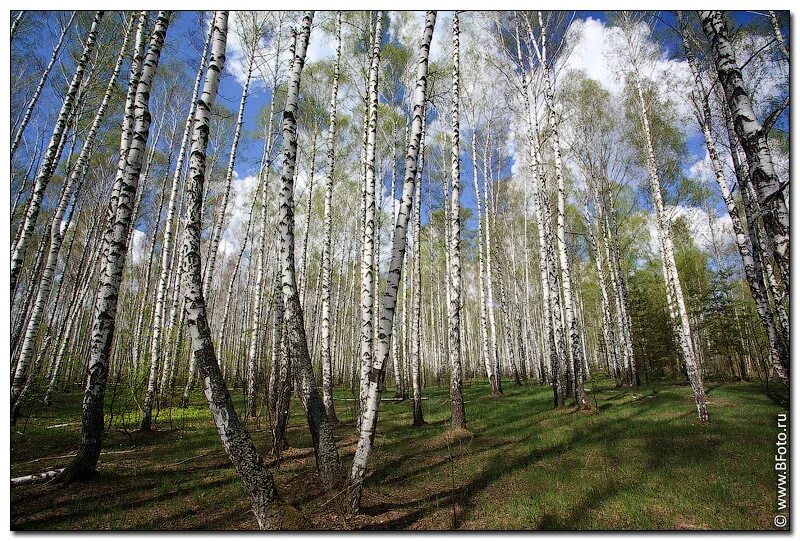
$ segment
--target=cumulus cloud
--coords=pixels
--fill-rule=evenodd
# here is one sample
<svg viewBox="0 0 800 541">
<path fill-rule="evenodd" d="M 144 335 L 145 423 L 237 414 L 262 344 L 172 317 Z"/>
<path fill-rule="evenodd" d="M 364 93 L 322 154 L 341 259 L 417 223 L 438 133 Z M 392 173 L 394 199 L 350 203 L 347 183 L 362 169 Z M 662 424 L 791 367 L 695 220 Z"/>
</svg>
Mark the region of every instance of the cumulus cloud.
<svg viewBox="0 0 800 541">
<path fill-rule="evenodd" d="M 145 233 L 137 229 L 134 229 L 130 251 L 131 255 L 131 261 L 134 266 L 142 262 L 145 256 L 147 236 Z"/>
<path fill-rule="evenodd" d="M 672 223 L 681 218 L 685 220 L 694 241 L 701 250 L 709 254 L 713 254 L 714 242 L 720 247 L 733 240 L 733 230 L 730 216 L 726 213 L 719 214 L 713 211 L 711 216 L 707 210 L 699 207 L 684 205 L 668 206 L 665 210 Z M 659 257 L 659 240 L 654 213 L 649 213 L 647 223 L 650 239 L 649 246 L 651 253 L 654 257 Z"/>
<path fill-rule="evenodd" d="M 248 220 L 258 185 L 257 175 L 248 175 L 242 179 L 235 172 L 232 184 L 232 197 L 228 216 L 225 223 L 220 241 L 220 249 L 224 258 L 236 254 L 244 241 Z"/>
<path fill-rule="evenodd" d="M 591 17 L 573 21 L 567 35 L 567 50 L 569 54 L 561 59 L 556 69 L 562 76 L 573 69 L 584 71 L 588 77 L 597 81 L 607 90 L 617 97 L 624 91 L 625 73 L 629 68 L 628 60 L 629 46 L 622 29 Z M 686 60 L 669 59 L 668 51 L 652 40 L 648 26 L 642 21 L 633 30 L 634 34 L 632 39 L 642 53 L 637 56 L 642 77 L 646 78 L 656 85 L 660 95 L 671 98 L 676 107 L 677 119 L 676 125 L 693 133 L 697 131 L 688 99 L 692 86 L 691 71 Z"/>
</svg>

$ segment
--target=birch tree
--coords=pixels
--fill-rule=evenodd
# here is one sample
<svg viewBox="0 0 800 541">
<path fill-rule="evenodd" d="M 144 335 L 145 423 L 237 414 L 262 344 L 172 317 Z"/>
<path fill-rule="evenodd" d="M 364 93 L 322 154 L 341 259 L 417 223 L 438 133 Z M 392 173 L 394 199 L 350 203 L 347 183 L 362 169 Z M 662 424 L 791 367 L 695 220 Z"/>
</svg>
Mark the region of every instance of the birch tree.
<svg viewBox="0 0 800 541">
<path fill-rule="evenodd" d="M 789 210 L 782 192 L 788 185 L 788 181 L 781 181 L 775 171 L 764 127 L 756 116 L 739 67 L 728 33 L 727 26 L 720 11 L 701 11 L 699 14 L 704 31 L 710 43 L 720 82 L 724 91 L 727 104 L 731 110 L 736 134 L 746 155 L 749 169 L 749 177 L 755 189 L 762 214 L 765 231 L 772 244 L 772 253 L 785 290 L 788 296 L 790 279 L 789 268 Z"/>
<path fill-rule="evenodd" d="M 202 265 L 200 256 L 201 208 L 206 162 L 210 116 L 224 66 L 228 26 L 228 11 L 216 11 L 212 25 L 211 55 L 202 92 L 197 100 L 192 125 L 192 138 L 187 185 L 188 202 L 182 249 L 186 282 L 185 298 L 186 322 L 191 342 L 192 356 L 204 384 L 204 390 L 214 422 L 225 450 L 250 497 L 252 509 L 261 529 L 280 529 L 287 511 L 278 499 L 272 474 L 265 468 L 249 434 L 239 418 L 218 364 L 206 313 L 201 274 Z"/>
<path fill-rule="evenodd" d="M 374 318 L 375 290 L 373 269 L 375 262 L 375 141 L 377 128 L 378 82 L 383 15 L 380 11 L 375 20 L 369 75 L 365 135 L 364 187 L 362 192 L 364 213 L 361 267 L 361 347 L 360 354 L 361 360 L 360 399 L 361 417 L 365 411 L 368 387 L 369 369 L 373 362 L 374 354 Z"/>
<path fill-rule="evenodd" d="M 628 48 L 627 52 L 631 66 L 630 76 L 635 90 L 646 154 L 646 166 L 652 197 L 663 273 L 668 294 L 668 300 L 688 377 L 692 388 L 700 421 L 706 423 L 709 419 L 701 369 L 698 363 L 687 310 L 675 260 L 670 221 L 665 209 L 649 116 L 649 105 L 646 97 L 639 64 L 643 61 L 636 56 L 643 54 L 641 45 L 633 34 L 632 21 L 628 17 L 624 22 L 628 25 L 624 33 Z"/>
<path fill-rule="evenodd" d="M 125 29 L 122 45 L 101 102 L 84 141 L 80 154 L 70 175 L 62 188 L 59 201 L 51 220 L 48 254 L 39 284 L 35 302 L 28 322 L 11 388 L 12 409 L 21 391 L 28 363 L 32 357 L 36 339 L 39 333 L 45 306 L 49 298 L 63 240 L 62 221 L 77 185 L 83 181 L 99 127 L 105 116 L 111 93 L 115 86 L 124 58 L 133 19 L 131 18 Z"/>
<path fill-rule="evenodd" d="M 132 226 L 131 208 L 137 192 L 150 126 L 149 100 L 151 88 L 160 57 L 171 15 L 170 11 L 160 11 L 150 37 L 148 50 L 141 67 L 134 99 L 134 120 L 130 137 L 131 142 L 125 157 L 124 174 L 116 203 L 112 230 L 107 235 L 109 250 L 103 254 L 104 258 L 93 319 L 88 374 L 83 403 L 80 447 L 78 453 L 58 478 L 64 482 L 83 479 L 95 471 L 101 448 L 104 428 L 104 399 L 114 331 L 120 285 L 128 249 L 129 230 Z"/>
<path fill-rule="evenodd" d="M 461 338 L 461 259 L 460 248 L 461 226 L 460 220 L 461 206 L 459 123 L 459 19 L 458 12 L 454 12 L 453 19 L 452 88 L 451 125 L 452 132 L 451 147 L 451 190 L 449 236 L 450 265 L 449 282 L 450 296 L 449 311 L 449 353 L 451 369 L 450 393 L 451 409 L 451 427 L 456 428 L 466 428 L 466 420 L 462 393 Z"/>
<path fill-rule="evenodd" d="M 426 15 L 423 35 L 420 45 L 416 72 L 417 80 L 414 92 L 413 117 L 405 165 L 403 193 L 396 226 L 393 234 L 392 257 L 390 262 L 387 286 L 384 294 L 380 323 L 378 348 L 369 370 L 368 379 L 369 383 L 365 411 L 361 418 L 359 439 L 354 458 L 350 478 L 350 489 L 349 500 L 352 509 L 356 512 L 360 509 L 362 490 L 366 469 L 372 450 L 381 392 L 379 384 L 382 371 L 390 352 L 391 333 L 403 260 L 405 252 L 407 227 L 412 204 L 417 172 L 416 168 L 421 136 L 428 72 L 428 61 L 431 41 L 436 19 L 436 11 L 428 11 Z"/>
<path fill-rule="evenodd" d="M 162 353 L 162 335 L 164 328 L 164 318 L 166 314 L 166 305 L 173 254 L 176 251 L 173 246 L 176 225 L 175 221 L 181 180 L 198 102 L 200 88 L 207 61 L 207 56 L 214 30 L 212 25 L 205 42 L 194 84 L 189 112 L 185 121 L 181 144 L 172 178 L 161 250 L 161 260 L 159 278 L 153 311 L 150 348 L 150 367 L 147 390 L 143 404 L 143 414 L 139 429 L 144 431 L 150 429 L 152 421 L 152 408 L 157 388 L 159 363 Z"/>
<path fill-rule="evenodd" d="M 329 112 L 327 149 L 328 173 L 325 179 L 324 220 L 324 235 L 322 251 L 322 297 L 321 350 L 323 400 L 328 418 L 331 423 L 337 422 L 333 401 L 333 372 L 331 348 L 330 314 L 332 275 L 331 260 L 333 179 L 335 172 L 336 142 L 336 111 L 340 72 L 341 48 L 342 12 L 336 12 L 336 50 Z"/>
<path fill-rule="evenodd" d="M 324 485 L 335 483 L 340 475 L 341 464 L 333 435 L 332 425 L 327 416 L 325 407 L 317 389 L 306 336 L 303 314 L 296 283 L 294 248 L 294 184 L 297 150 L 297 128 L 296 119 L 302 71 L 305 61 L 311 30 L 313 11 L 306 11 L 297 37 L 295 51 L 289 75 L 288 88 L 282 126 L 283 138 L 281 181 L 279 193 L 279 217 L 281 286 L 285 312 L 283 316 L 283 332 L 286 336 L 286 350 L 283 354 L 291 357 L 292 363 L 297 363 L 297 378 L 307 419 L 313 442 L 319 474 Z"/>
<path fill-rule="evenodd" d="M 77 64 L 75 72 L 65 95 L 51 138 L 36 177 L 30 199 L 28 203 L 19 236 L 12 250 L 10 277 L 11 296 L 12 302 L 16 291 L 18 277 L 23 263 L 27 246 L 32 237 L 46 189 L 59 161 L 63 147 L 60 143 L 67 127 L 68 121 L 73 112 L 77 96 L 82 84 L 85 72 L 96 43 L 100 22 L 104 11 L 97 11 L 87 36 L 83 52 Z"/>
</svg>

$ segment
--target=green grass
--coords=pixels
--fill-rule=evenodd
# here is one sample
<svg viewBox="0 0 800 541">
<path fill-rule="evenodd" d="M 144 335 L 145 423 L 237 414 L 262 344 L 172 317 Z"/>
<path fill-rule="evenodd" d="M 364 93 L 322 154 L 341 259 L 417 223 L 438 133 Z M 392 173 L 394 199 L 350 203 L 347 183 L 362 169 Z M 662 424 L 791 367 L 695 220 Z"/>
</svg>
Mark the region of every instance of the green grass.
<svg viewBox="0 0 800 541">
<path fill-rule="evenodd" d="M 312 529 L 773 529 L 776 495 L 773 461 L 777 414 L 787 408 L 786 395 L 765 395 L 756 383 L 709 384 L 711 424 L 698 424 L 689 386 L 661 382 L 630 389 L 615 388 L 611 382 L 596 383 L 590 395 L 593 412 L 552 408 L 550 388 L 506 386 L 506 396 L 492 399 L 483 381 L 464 386 L 468 431 L 448 431 L 449 408 L 446 387 L 425 390 L 425 427 L 412 428 L 410 402 L 382 403 L 378 431 L 361 514 L 349 515 L 342 503 L 317 485 L 310 437 L 295 398 L 287 437 L 291 448 L 279 464 L 270 461 L 282 497 L 301 511 Z M 122 429 L 135 427 L 135 407 L 124 415 L 120 405 L 105 441 L 99 477 L 69 488 L 49 484 L 12 490 L 11 515 L 14 529 L 255 529 L 246 495 L 222 449 L 201 394 L 197 393 L 188 409 L 161 409 L 155 432 L 144 434 Z M 81 398 L 77 392 L 58 396 L 52 408 L 39 407 L 12 429 L 11 473 L 13 477 L 65 465 L 78 442 Z M 357 438 L 352 420 L 353 402 L 336 401 L 340 419 L 346 422 L 336 432 L 345 467 L 349 467 Z M 257 447 L 266 454 L 269 438 L 264 419 L 249 424 Z"/>
</svg>

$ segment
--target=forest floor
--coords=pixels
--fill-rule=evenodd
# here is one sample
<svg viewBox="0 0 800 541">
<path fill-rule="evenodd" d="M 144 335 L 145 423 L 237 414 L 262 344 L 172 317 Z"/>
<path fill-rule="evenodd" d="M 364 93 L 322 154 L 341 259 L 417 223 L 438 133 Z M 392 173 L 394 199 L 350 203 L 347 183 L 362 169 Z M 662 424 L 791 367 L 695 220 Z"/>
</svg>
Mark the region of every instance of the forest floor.
<svg viewBox="0 0 800 541">
<path fill-rule="evenodd" d="M 468 431 L 448 431 L 448 388 L 427 388 L 424 393 L 425 426 L 412 428 L 410 402 L 382 403 L 373 458 L 366 483 L 362 514 L 350 515 L 335 496 L 318 487 L 311 441 L 298 401 L 293 398 L 288 439 L 290 445 L 279 464 L 270 459 L 281 496 L 304 514 L 308 529 L 669 529 L 772 529 L 776 506 L 776 474 L 773 468 L 777 414 L 788 408 L 788 393 L 765 393 L 757 383 L 708 383 L 711 423 L 699 424 L 689 386 L 658 382 L 630 389 L 615 388 L 612 381 L 596 382 L 589 395 L 593 411 L 580 413 L 571 408 L 553 409 L 551 388 L 506 385 L 504 397 L 491 398 L 487 384 L 475 381 L 464 385 Z M 11 491 L 11 528 L 23 530 L 76 529 L 256 529 L 248 499 L 221 446 L 202 394 L 197 392 L 188 409 L 162 409 L 152 433 L 133 432 L 135 405 L 126 413 L 118 402 L 101 457 L 100 474 L 86 483 L 65 487 L 49 484 L 17 488 Z M 64 466 L 79 442 L 81 394 L 75 392 L 58 395 L 52 408 L 38 405 L 11 430 L 11 475 L 18 476 Z M 354 401 L 336 400 L 341 425 L 335 431 L 345 467 L 349 467 L 358 437 L 353 425 Z M 249 423 L 257 448 L 266 455 L 270 435 L 263 420 Z M 241 408 L 241 391 L 233 393 Z"/>
</svg>

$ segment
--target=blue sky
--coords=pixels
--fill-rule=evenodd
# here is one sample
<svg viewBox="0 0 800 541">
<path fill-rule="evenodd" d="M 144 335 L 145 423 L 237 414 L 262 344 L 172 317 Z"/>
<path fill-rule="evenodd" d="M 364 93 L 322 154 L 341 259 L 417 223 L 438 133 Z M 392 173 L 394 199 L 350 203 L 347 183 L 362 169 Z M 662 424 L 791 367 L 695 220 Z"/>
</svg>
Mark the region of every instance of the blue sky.
<svg viewBox="0 0 800 541">
<path fill-rule="evenodd" d="M 197 31 L 198 20 L 196 12 L 177 12 L 168 33 L 167 44 L 162 62 L 167 62 L 171 58 L 183 59 L 192 80 L 203 38 Z M 262 140 L 252 140 L 249 136 L 257 127 L 257 116 L 262 107 L 268 106 L 272 91 L 264 85 L 252 85 L 244 117 L 245 134 L 235 169 L 240 179 L 255 174 L 260 159 Z M 235 113 L 240 99 L 242 87 L 237 78 L 230 73 L 232 52 L 229 47 L 229 62 L 219 90 L 218 102 L 224 104 Z M 463 206 L 475 209 L 475 196 L 472 186 L 472 162 L 467 153 L 469 133 L 465 129 L 462 135 L 462 153 L 461 166 L 463 193 Z M 49 58 L 53 43 L 57 38 L 58 24 L 52 23 L 52 31 L 43 31 L 40 39 L 35 42 L 37 54 L 44 65 Z M 695 159 L 686 162 L 686 174 L 693 163 L 704 158 L 706 153 L 703 140 L 697 130 L 689 130 L 688 147 Z M 332 44 L 324 42 L 329 36 L 316 31 L 312 35 L 312 53 L 323 56 L 332 52 Z M 605 24 L 609 14 L 601 11 L 582 11 L 575 14 L 576 21 L 591 20 Z M 666 43 L 669 56 L 682 58 L 681 43 L 676 38 Z M 737 24 L 745 24 L 760 16 L 746 12 L 734 12 L 733 17 Z M 49 84 L 41 103 L 49 105 L 60 102 Z M 450 34 L 441 14 L 434 39 Z M 504 162 L 500 177 L 511 176 L 514 163 L 512 159 Z M 667 24 L 676 25 L 674 13 L 663 11 L 660 15 Z M 41 106 L 37 112 L 41 115 L 53 109 Z M 783 113 L 782 123 L 787 126 L 789 113 Z M 230 141 L 220 141 L 220 145 L 226 149 Z M 657 23 L 656 30 L 665 28 L 664 23 Z M 475 224 L 473 219 L 467 226 L 474 229 Z M 107 16 L 120 16 L 115 12 L 108 12 Z M 429 120 L 433 119 L 436 113 L 430 113 Z M 385 188 L 389 189 L 388 173 Z M 641 204 L 646 207 L 648 203 L 642 199 Z M 467 122 L 462 118 L 462 128 Z M 402 168 L 402 162 L 398 162 L 398 168 Z M 29 137 L 33 136 L 29 127 Z M 220 165 L 218 171 L 225 168 Z M 427 216 L 423 215 L 423 220 L 427 220 Z"/>
</svg>

